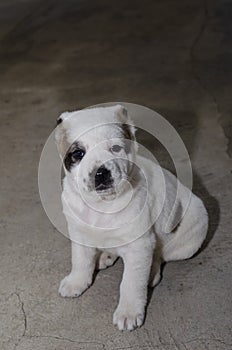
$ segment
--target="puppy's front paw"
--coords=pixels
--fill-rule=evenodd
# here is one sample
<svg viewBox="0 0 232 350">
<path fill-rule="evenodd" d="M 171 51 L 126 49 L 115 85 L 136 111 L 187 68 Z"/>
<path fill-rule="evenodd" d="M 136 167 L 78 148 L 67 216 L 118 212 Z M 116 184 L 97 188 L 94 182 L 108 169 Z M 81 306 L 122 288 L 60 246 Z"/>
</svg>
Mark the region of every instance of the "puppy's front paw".
<svg viewBox="0 0 232 350">
<path fill-rule="evenodd" d="M 144 310 L 138 310 L 133 307 L 133 305 L 128 305 L 123 307 L 119 306 L 117 308 L 114 313 L 113 318 L 113 324 L 117 326 L 120 331 L 127 330 L 131 331 L 138 327 L 141 327 L 144 321 Z"/>
<path fill-rule="evenodd" d="M 77 297 L 81 295 L 89 286 L 89 285 L 91 285 L 86 282 L 80 281 L 81 280 L 77 277 L 79 276 L 74 276 L 70 274 L 71 275 L 66 276 L 61 282 L 59 288 L 59 294 L 63 297 Z"/>
</svg>

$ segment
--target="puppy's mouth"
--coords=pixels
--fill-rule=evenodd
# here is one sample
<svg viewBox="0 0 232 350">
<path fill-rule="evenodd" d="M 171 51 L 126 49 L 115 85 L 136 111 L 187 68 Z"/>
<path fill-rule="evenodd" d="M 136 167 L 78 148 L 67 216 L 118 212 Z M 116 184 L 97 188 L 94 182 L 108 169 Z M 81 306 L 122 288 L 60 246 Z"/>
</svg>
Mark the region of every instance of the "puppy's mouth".
<svg viewBox="0 0 232 350">
<path fill-rule="evenodd" d="M 104 184 L 102 183 L 96 186 L 95 187 L 96 192 L 100 193 L 111 192 L 113 191 L 113 181 L 112 181 L 108 184 Z"/>
</svg>

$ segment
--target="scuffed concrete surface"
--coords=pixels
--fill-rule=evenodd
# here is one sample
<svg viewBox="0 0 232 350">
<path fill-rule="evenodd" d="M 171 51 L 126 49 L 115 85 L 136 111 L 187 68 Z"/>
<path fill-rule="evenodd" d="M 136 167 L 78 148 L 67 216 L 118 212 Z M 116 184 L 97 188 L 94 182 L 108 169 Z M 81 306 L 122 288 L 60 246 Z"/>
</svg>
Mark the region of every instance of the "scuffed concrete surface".
<svg viewBox="0 0 232 350">
<path fill-rule="evenodd" d="M 0 3 L 0 43 L 1 165 L 1 219 L 0 254 L 1 258 L 0 281 L 0 348 L 4 350 L 83 350 L 124 350 L 128 349 L 161 350 L 232 350 L 232 314 L 231 295 L 232 279 L 231 258 L 232 148 L 231 89 L 232 67 L 231 46 L 232 26 L 231 22 L 232 4 L 229 0 L 209 1 L 153 1 L 103 1 L 7 0 Z M 66 109 L 70 110 L 108 101 L 127 101 L 145 105 L 158 111 L 175 126 L 185 142 L 193 163 L 195 178 L 195 190 L 204 200 L 210 213 L 210 229 L 206 248 L 192 260 L 170 263 L 165 266 L 162 282 L 151 294 L 145 324 L 142 328 L 131 333 L 121 333 L 112 326 L 112 314 L 117 304 L 122 267 L 120 260 L 111 268 L 98 274 L 92 287 L 79 299 L 66 300 L 59 297 L 57 291 L 60 279 L 70 270 L 70 243 L 52 227 L 41 206 L 37 186 L 37 171 L 40 154 L 44 143 L 54 126 L 57 115 Z M 168 166 L 165 152 L 157 146 L 154 152 L 161 163 Z M 147 135 L 140 135 L 150 148 L 154 147 Z"/>
</svg>

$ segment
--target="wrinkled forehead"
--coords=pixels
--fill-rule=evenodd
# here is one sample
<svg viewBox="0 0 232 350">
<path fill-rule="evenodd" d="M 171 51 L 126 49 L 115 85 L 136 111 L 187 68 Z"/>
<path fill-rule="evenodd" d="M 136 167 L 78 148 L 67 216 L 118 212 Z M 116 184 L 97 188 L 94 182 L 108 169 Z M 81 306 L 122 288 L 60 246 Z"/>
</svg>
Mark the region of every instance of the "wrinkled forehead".
<svg viewBox="0 0 232 350">
<path fill-rule="evenodd" d="M 117 105 L 110 107 L 102 107 L 80 110 L 72 112 L 65 112 L 61 114 L 58 120 L 58 124 L 55 136 L 59 152 L 63 157 L 72 145 L 77 143 L 84 144 L 85 148 L 94 146 L 105 140 L 109 142 L 113 139 L 122 139 L 135 140 L 135 130 L 125 108 L 121 105 Z"/>
<path fill-rule="evenodd" d="M 83 138 L 85 134 L 89 137 L 94 136 L 96 137 L 98 133 L 102 136 L 106 134 L 112 128 L 116 133 L 118 128 L 113 126 L 114 123 L 121 123 L 121 117 L 119 113 L 116 113 L 115 108 L 98 108 L 96 109 L 88 109 L 75 112 L 71 113 L 70 117 L 64 120 L 63 123 L 64 127 L 66 130 L 68 141 L 71 143 L 80 138 L 81 137 Z"/>
<path fill-rule="evenodd" d="M 119 140 L 119 141 L 125 138 L 125 135 L 124 130 L 122 125 L 114 123 L 110 123 L 112 124 L 106 124 L 100 125 L 93 127 L 88 130 L 87 130 L 82 134 L 78 135 L 75 140 L 76 141 L 80 144 L 84 145 L 87 148 L 91 148 L 97 145 L 102 146 L 109 144 L 114 141 Z"/>
</svg>

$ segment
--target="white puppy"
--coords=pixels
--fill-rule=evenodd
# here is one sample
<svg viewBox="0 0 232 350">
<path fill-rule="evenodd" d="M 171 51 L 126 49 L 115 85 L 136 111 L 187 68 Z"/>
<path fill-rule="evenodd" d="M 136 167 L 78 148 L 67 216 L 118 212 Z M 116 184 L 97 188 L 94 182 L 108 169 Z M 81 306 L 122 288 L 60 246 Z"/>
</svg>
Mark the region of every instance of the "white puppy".
<svg viewBox="0 0 232 350">
<path fill-rule="evenodd" d="M 189 258 L 199 249 L 206 236 L 208 224 L 207 212 L 201 200 L 193 194 L 184 186 L 168 171 L 160 168 L 157 164 L 148 159 L 138 155 L 135 137 L 135 130 L 125 108 L 119 104 L 111 107 L 100 107 L 71 112 L 65 112 L 58 119 L 58 125 L 56 131 L 56 140 L 59 152 L 63 160 L 65 173 L 62 198 L 63 209 L 68 225 L 69 234 L 72 241 L 72 271 L 61 281 L 59 292 L 63 297 L 75 297 L 80 295 L 91 285 L 93 273 L 97 263 L 99 269 L 111 266 L 118 257 L 122 258 L 124 265 L 124 271 L 120 289 L 120 300 L 113 317 L 113 323 L 121 330 L 131 330 L 142 325 L 144 320 L 144 315 L 147 298 L 147 287 L 149 282 L 153 287 L 160 281 L 160 266 L 162 262 Z"/>
</svg>

